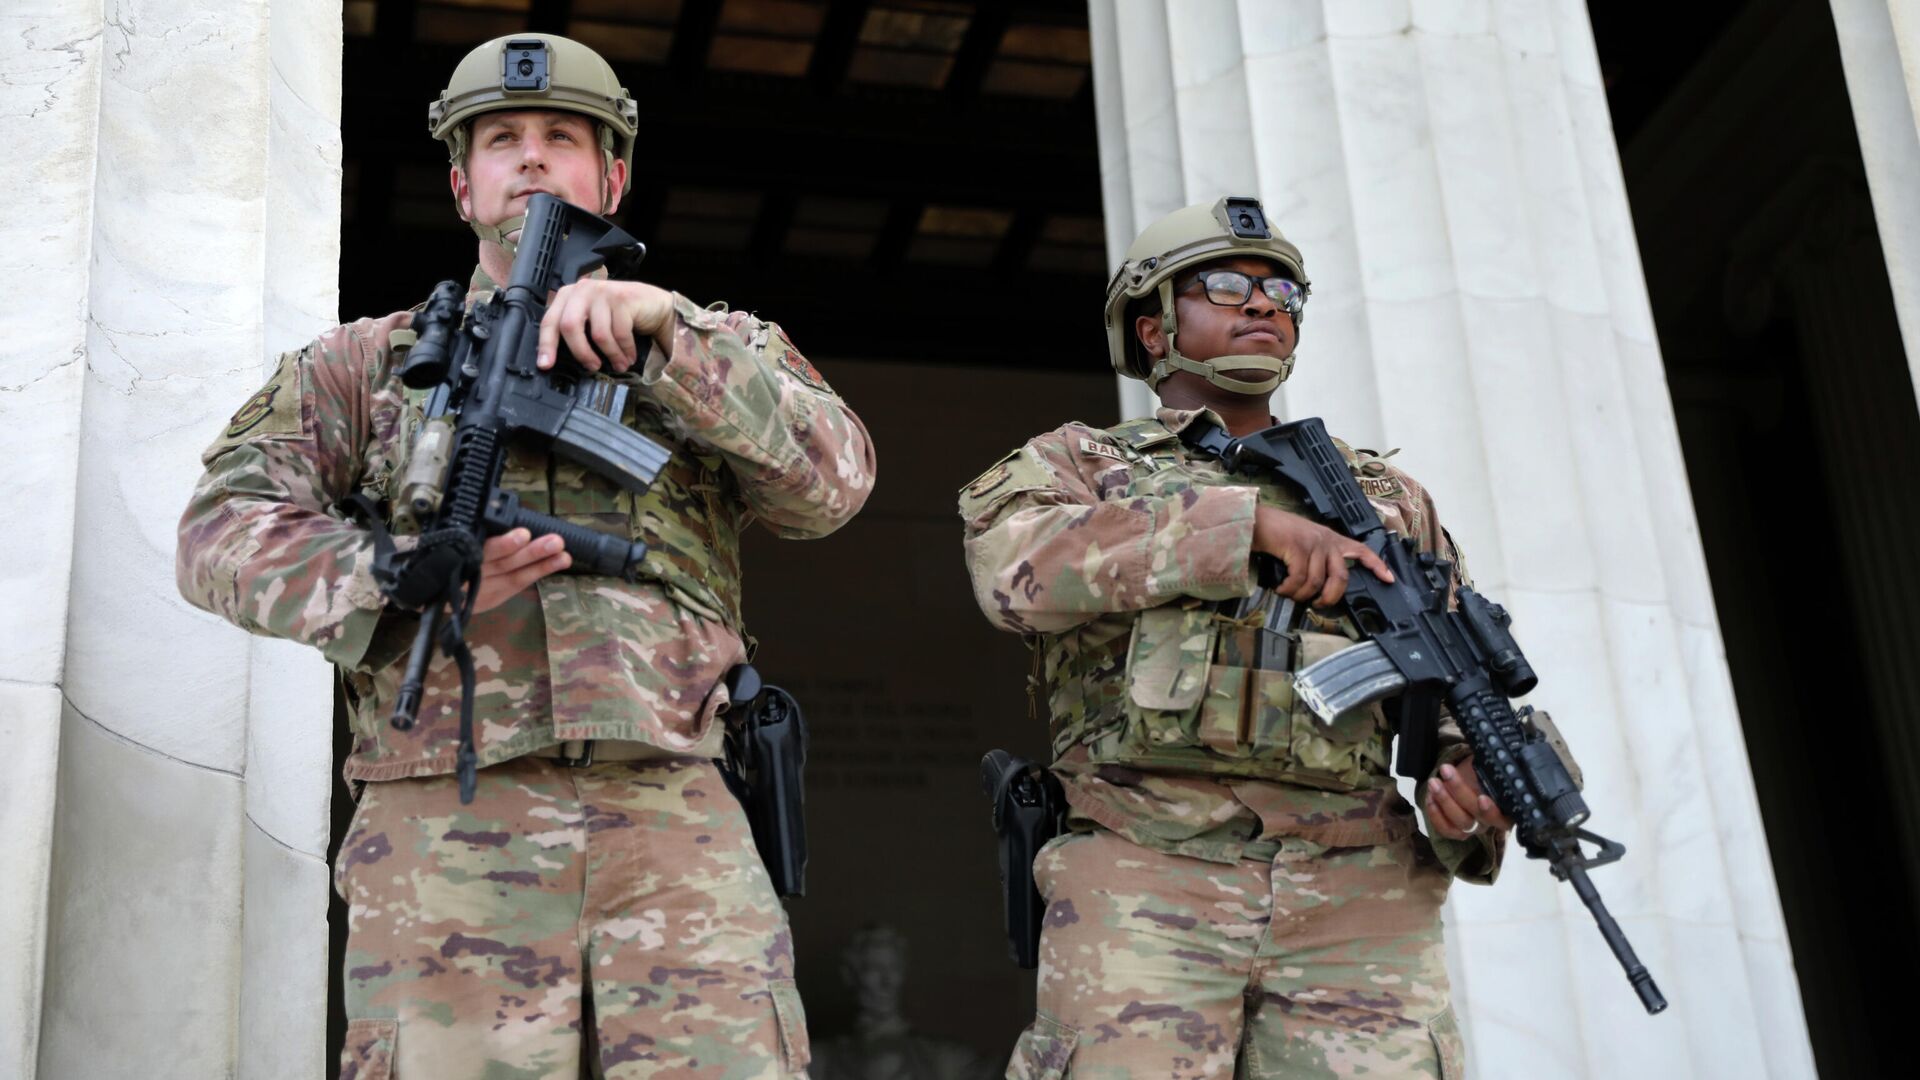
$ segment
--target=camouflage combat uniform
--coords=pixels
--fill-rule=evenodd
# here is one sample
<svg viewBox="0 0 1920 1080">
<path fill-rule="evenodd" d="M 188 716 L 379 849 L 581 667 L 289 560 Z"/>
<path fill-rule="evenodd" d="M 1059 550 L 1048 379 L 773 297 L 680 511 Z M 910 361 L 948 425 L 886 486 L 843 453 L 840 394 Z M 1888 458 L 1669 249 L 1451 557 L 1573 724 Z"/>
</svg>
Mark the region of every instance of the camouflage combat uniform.
<svg viewBox="0 0 1920 1080">
<path fill-rule="evenodd" d="M 1044 848 L 1034 870 L 1047 904 L 1038 977 L 1039 1014 L 1014 1051 L 1009 1077 L 1460 1076 L 1461 1048 L 1449 1007 L 1439 913 L 1451 875 L 1490 882 L 1501 860 L 1498 838 L 1427 839 L 1389 776 L 1390 731 L 1378 704 L 1321 722 L 1293 698 L 1291 671 L 1349 645 L 1355 633 L 1339 614 L 1307 613 L 1277 670 L 1262 670 L 1256 650 L 1262 611 L 1236 617 L 1221 603 L 1253 592 L 1250 558 L 1256 502 L 1301 513 L 1302 495 L 1284 484 L 1227 475 L 1216 460 L 1190 449 L 1177 434 L 1204 412 L 1161 409 L 1157 418 L 1103 430 L 1073 423 L 1030 441 L 960 492 L 968 567 L 980 605 L 996 627 L 1030 636 L 1036 648 L 1035 695 L 1045 694 L 1055 764 L 1070 804 L 1070 831 Z M 1424 490 L 1377 455 L 1341 447 L 1384 523 L 1448 559 L 1459 559 Z M 1464 757 L 1465 747 L 1450 722 L 1442 730 L 1443 763 Z"/>
<path fill-rule="evenodd" d="M 637 497 L 576 465 L 519 447 L 510 451 L 503 480 L 531 508 L 649 543 L 641 581 L 555 574 L 472 620 L 479 794 L 462 807 L 454 783 L 461 685 L 453 663 L 436 657 L 414 728 L 397 732 L 387 721 L 418 618 L 385 606 L 373 580 L 369 532 L 343 519 L 335 504 L 356 492 L 388 496 L 421 421 L 422 394 L 404 389 L 396 374 L 409 313 L 338 327 L 283 361 L 205 455 L 206 471 L 179 527 L 178 582 L 187 599 L 253 632 L 309 642 L 337 666 L 351 704 L 354 744 L 344 775 L 366 785 L 335 867 L 335 886 L 350 906 L 345 1076 L 577 1077 L 586 1012 L 599 1035 L 593 1064 L 607 1076 L 770 1077 L 800 1074 L 809 1057 L 785 916 L 756 853 L 743 813 L 716 772 L 727 695 L 719 681 L 750 649 L 741 621 L 740 530 L 756 519 L 787 538 L 827 535 L 861 508 L 875 477 L 866 429 L 775 324 L 674 298 L 672 357 L 655 352 L 631 374 L 623 421 L 675 450 L 651 490 Z M 577 751 L 591 739 L 597 763 L 571 768 L 554 759 Z M 494 288 L 476 271 L 470 300 Z"/>
</svg>

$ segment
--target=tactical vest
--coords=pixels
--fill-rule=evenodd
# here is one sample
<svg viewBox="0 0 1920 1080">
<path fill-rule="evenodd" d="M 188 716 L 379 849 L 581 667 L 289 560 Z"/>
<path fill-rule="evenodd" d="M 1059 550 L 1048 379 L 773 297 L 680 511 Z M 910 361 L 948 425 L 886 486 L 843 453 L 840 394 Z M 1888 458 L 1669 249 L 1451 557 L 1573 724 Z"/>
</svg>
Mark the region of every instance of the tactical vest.
<svg viewBox="0 0 1920 1080">
<path fill-rule="evenodd" d="M 1352 710 L 1325 724 L 1294 697 L 1292 672 L 1351 645 L 1358 635 L 1348 620 L 1310 612 L 1290 634 L 1286 670 L 1261 670 L 1257 650 L 1262 611 L 1235 618 L 1221 602 L 1182 598 L 1154 609 L 1099 618 L 1070 631 L 1040 636 L 1036 648 L 1036 688 L 1047 693 L 1055 757 L 1080 744 L 1093 761 L 1159 771 L 1257 778 L 1337 791 L 1355 790 L 1388 771 L 1390 730 L 1379 704 Z M 1124 454 L 1129 475 L 1125 496 L 1165 495 L 1200 486 L 1253 484 L 1197 454 L 1158 420 L 1134 420 L 1107 430 L 1110 441 Z M 1261 503 L 1301 513 L 1305 497 L 1286 485 L 1259 482 Z"/>
<path fill-rule="evenodd" d="M 700 454 L 672 431 L 667 413 L 637 392 L 629 393 L 621 418 L 626 425 L 675 451 L 647 491 L 637 496 L 582 466 L 537 448 L 516 443 L 509 446 L 501 485 L 519 496 L 524 506 L 603 532 L 624 534 L 649 546 L 639 577 L 657 583 L 682 607 L 724 624 L 746 639 L 742 614 L 740 543 L 742 503 L 729 489 L 733 481 L 718 454 Z M 404 464 L 422 420 L 427 391 L 407 391 L 408 411 L 394 460 Z M 396 496 L 398 469 L 386 495 Z"/>
</svg>

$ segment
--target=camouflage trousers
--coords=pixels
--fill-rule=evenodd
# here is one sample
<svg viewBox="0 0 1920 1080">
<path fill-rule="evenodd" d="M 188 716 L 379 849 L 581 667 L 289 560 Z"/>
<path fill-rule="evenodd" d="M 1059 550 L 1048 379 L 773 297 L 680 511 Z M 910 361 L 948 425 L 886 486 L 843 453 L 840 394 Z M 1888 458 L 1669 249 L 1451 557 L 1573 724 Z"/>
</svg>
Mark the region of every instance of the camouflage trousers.
<svg viewBox="0 0 1920 1080">
<path fill-rule="evenodd" d="M 732 1080 L 803 1076 L 809 1052 L 804 1017 L 792 979 L 792 950 L 786 917 L 757 854 L 744 813 L 711 761 L 686 759 L 607 763 L 572 769 L 549 760 L 522 758 L 480 770 L 475 801 L 462 807 L 452 775 L 368 783 L 335 865 L 334 886 L 350 907 L 344 971 L 348 1029 L 341 1076 L 357 1080 L 681 1077 Z"/>
<path fill-rule="evenodd" d="M 1439 912 L 1450 880 L 1417 836 L 1378 846 L 1331 849 L 1299 839 L 1281 840 L 1271 858 L 1220 864 L 1145 849 L 1104 830 L 1056 838 L 1036 859 L 1036 878 L 1047 901 L 1038 972 L 1038 1016 L 1017 1045 L 1007 1075 L 1011 1080 L 1322 1077 L 1461 1077 L 1464 1057 L 1450 1008 Z"/>
</svg>

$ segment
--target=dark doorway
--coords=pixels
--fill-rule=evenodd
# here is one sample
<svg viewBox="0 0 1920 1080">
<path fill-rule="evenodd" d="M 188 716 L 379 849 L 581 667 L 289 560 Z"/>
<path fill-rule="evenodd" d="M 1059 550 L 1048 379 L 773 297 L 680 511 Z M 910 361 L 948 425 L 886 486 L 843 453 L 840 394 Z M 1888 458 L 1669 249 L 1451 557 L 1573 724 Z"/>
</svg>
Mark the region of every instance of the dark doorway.
<svg viewBox="0 0 1920 1080">
<path fill-rule="evenodd" d="M 1821 0 L 1725 1 L 1666 7 L 1651 21 L 1635 5 L 1589 4 L 1680 435 L 1816 1059 L 1823 1075 L 1891 1075 L 1905 1057 L 1899 1004 L 1874 989 L 1882 972 L 1906 970 L 1919 961 L 1920 751 L 1913 729 L 1920 689 L 1920 576 L 1906 550 L 1920 525 L 1920 422 L 1874 221 L 1829 5 Z"/>
<path fill-rule="evenodd" d="M 1007 2 L 760 0 L 350 0 L 346 2 L 342 317 L 383 314 L 420 302 L 440 279 L 467 277 L 476 241 L 452 211 L 445 148 L 426 134 L 425 111 L 466 49 L 490 37 L 532 29 L 568 34 L 603 52 L 640 104 L 642 131 L 633 190 L 616 217 L 651 248 L 643 276 L 704 303 L 721 300 L 778 321 L 861 415 L 879 447 L 880 483 L 862 515 L 831 539 L 803 544 L 752 536 L 746 556 L 748 615 L 763 672 L 801 697 L 816 741 L 809 770 L 810 896 L 790 904 L 801 989 L 817 1044 L 852 1031 L 856 999 L 841 977 L 841 951 L 863 924 L 888 923 L 908 942 L 904 1013 L 916 1030 L 1002 1061 L 1032 1012 L 1032 977 L 1006 959 L 987 806 L 978 789 L 978 757 L 993 745 L 1038 757 L 1043 731 L 1028 720 L 1022 643 L 989 629 L 974 607 L 961 559 L 954 496 L 961 486 L 1030 436 L 1072 418 L 1112 423 L 1119 407 L 1097 322 L 1106 274 L 1085 3 L 1074 0 Z"/>
</svg>

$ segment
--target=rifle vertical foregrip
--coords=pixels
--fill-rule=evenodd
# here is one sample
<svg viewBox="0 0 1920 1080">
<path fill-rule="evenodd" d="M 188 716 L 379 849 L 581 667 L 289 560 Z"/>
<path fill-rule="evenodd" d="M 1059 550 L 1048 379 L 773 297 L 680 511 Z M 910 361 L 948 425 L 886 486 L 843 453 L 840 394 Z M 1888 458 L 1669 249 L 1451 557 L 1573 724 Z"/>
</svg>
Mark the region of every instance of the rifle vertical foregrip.
<svg viewBox="0 0 1920 1080">
<path fill-rule="evenodd" d="M 646 544 L 623 535 L 605 533 L 549 515 L 522 508 L 513 493 L 501 492 L 487 511 L 487 530 L 497 535 L 518 528 L 526 528 L 533 539 L 549 535 L 559 535 L 571 560 L 569 572 L 631 579 L 637 572 L 648 550 Z"/>
</svg>

